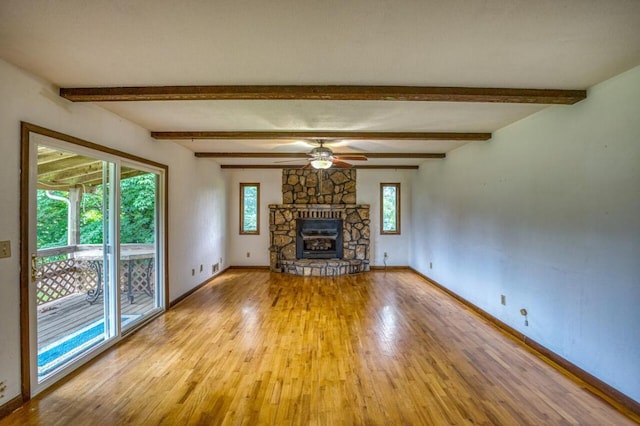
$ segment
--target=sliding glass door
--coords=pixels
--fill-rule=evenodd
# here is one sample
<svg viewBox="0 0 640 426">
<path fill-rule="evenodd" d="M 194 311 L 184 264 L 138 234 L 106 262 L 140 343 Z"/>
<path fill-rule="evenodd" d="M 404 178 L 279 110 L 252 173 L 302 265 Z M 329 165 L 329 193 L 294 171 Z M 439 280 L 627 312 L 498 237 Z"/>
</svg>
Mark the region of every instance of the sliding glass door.
<svg viewBox="0 0 640 426">
<path fill-rule="evenodd" d="M 28 264 L 28 274 L 23 274 L 23 312 L 23 325 L 29 332 L 23 343 L 23 356 L 29 368 L 22 373 L 30 379 L 23 386 L 33 396 L 114 343 L 125 333 L 163 310 L 165 301 L 164 270 L 164 223 L 165 201 L 164 195 L 165 169 L 117 155 L 116 151 L 95 149 L 91 143 L 74 143 L 76 139 L 50 131 L 44 132 L 32 131 L 23 136 L 23 164 L 28 164 L 28 185 L 23 179 L 23 210 L 28 220 L 22 224 L 28 245 L 21 255 L 23 266 Z"/>
</svg>

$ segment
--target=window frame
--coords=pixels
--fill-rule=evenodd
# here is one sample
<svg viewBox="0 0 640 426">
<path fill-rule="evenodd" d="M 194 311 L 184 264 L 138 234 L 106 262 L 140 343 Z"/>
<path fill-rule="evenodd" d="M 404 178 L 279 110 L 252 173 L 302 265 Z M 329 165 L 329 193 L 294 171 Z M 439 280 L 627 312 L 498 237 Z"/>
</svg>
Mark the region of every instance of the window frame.
<svg viewBox="0 0 640 426">
<path fill-rule="evenodd" d="M 253 182 L 251 183 L 240 183 L 239 190 L 239 235 L 260 235 L 260 183 Z M 245 204 L 245 198 L 244 196 L 246 187 L 256 187 L 257 194 L 256 201 L 256 231 L 251 230 L 249 231 L 245 230 L 244 226 L 245 220 L 244 212 Z"/>
<path fill-rule="evenodd" d="M 380 183 L 380 235 L 397 235 L 401 234 L 401 184 L 398 182 L 387 182 L 383 183 Z M 396 228 L 393 230 L 384 230 L 384 187 L 394 187 L 396 192 L 395 203 Z"/>
</svg>

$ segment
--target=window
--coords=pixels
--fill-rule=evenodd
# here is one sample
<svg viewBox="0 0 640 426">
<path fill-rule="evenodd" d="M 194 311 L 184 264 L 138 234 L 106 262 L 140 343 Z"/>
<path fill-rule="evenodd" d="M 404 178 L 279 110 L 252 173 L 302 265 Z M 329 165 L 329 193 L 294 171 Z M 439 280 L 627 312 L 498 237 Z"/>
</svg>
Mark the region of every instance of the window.
<svg viewBox="0 0 640 426">
<path fill-rule="evenodd" d="M 400 234 L 400 183 L 380 183 L 380 234 Z"/>
<path fill-rule="evenodd" d="M 259 234 L 259 229 L 260 219 L 259 215 L 260 205 L 260 183 L 240 183 L 240 234 Z"/>
</svg>

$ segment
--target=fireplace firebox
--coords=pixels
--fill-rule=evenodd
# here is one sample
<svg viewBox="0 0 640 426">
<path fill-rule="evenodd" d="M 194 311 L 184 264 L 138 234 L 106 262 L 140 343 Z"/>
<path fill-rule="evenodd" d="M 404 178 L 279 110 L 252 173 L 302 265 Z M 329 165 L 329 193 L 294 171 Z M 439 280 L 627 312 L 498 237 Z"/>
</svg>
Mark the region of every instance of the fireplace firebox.
<svg viewBox="0 0 640 426">
<path fill-rule="evenodd" d="M 296 246 L 296 259 L 342 259 L 343 255 L 343 221 L 340 219 L 315 219 L 306 218 L 304 219 L 297 219 L 296 224 L 297 231 Z"/>
</svg>

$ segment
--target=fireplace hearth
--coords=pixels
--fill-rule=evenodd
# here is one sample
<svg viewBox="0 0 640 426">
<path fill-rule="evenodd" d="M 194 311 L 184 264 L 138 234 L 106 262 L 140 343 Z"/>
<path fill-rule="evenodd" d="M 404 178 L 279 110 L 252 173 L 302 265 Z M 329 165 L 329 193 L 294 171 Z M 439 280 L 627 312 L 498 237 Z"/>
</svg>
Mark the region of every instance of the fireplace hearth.
<svg viewBox="0 0 640 426">
<path fill-rule="evenodd" d="M 342 259 L 343 255 L 343 227 L 342 220 L 338 219 L 297 219 L 296 228 L 296 259 Z"/>
</svg>

